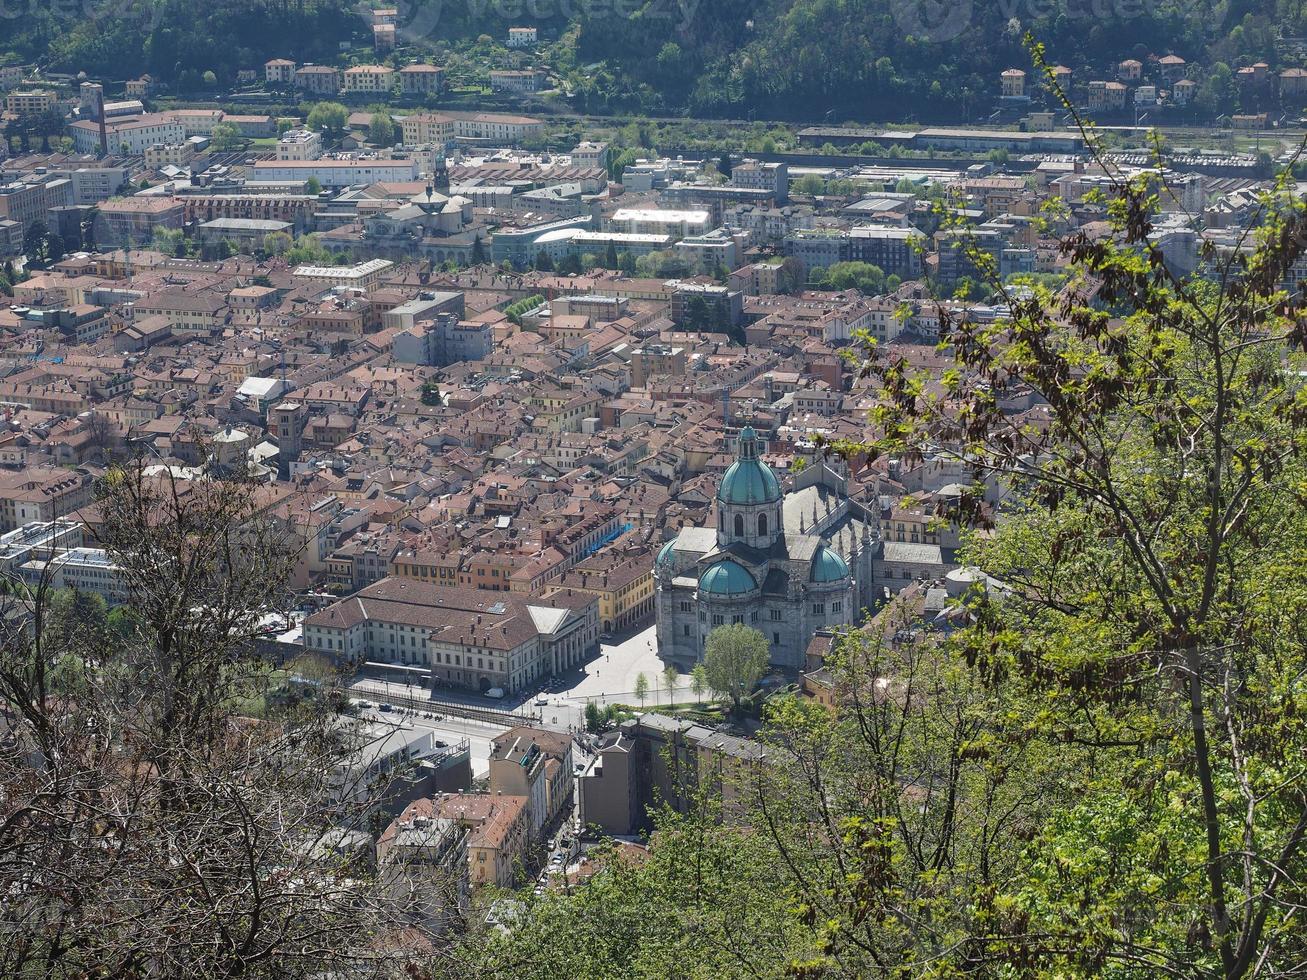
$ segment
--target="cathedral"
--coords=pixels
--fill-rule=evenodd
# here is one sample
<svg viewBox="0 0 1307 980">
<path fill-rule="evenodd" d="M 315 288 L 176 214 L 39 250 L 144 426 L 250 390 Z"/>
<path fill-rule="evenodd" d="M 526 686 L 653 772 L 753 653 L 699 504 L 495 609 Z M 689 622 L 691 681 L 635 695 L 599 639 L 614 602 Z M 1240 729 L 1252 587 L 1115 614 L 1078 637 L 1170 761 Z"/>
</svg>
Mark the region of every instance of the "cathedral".
<svg viewBox="0 0 1307 980">
<path fill-rule="evenodd" d="M 773 666 L 799 668 L 814 632 L 855 621 L 872 602 L 873 516 L 847 495 L 847 481 L 837 468 L 843 464 L 818 460 L 798 474 L 789 493 L 783 493 L 777 476 L 760 457 L 760 440 L 752 427 L 745 427 L 737 438 L 736 457 L 718 487 L 716 528 L 684 528 L 661 548 L 654 565 L 659 658 L 686 668 L 701 660 L 707 635 L 717 626 L 740 622 L 763 632 L 770 645 Z"/>
</svg>

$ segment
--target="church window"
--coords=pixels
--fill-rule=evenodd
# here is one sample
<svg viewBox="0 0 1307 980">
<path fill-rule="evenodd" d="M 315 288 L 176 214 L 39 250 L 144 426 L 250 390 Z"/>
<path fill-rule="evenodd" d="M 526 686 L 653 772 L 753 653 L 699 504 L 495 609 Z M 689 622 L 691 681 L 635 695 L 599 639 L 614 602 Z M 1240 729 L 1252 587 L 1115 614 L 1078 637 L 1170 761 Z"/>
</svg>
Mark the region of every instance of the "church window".
<svg viewBox="0 0 1307 980">
<path fill-rule="evenodd" d="M 758 533 L 760 536 L 764 536 L 768 534 L 767 525 L 767 516 L 764 512 L 758 515 Z"/>
<path fill-rule="evenodd" d="M 724 624 L 724 616 L 721 614 L 714 614 L 712 617 L 712 624 L 715 626 L 720 626 Z"/>
<path fill-rule="evenodd" d="M 743 624 L 744 620 L 742 614 L 737 614 L 732 616 L 732 624 Z"/>
<path fill-rule="evenodd" d="M 779 645 L 781 641 L 779 632 L 773 632 L 773 644 Z"/>
<path fill-rule="evenodd" d="M 824 614 L 824 603 L 812 603 L 812 610 L 814 614 Z"/>
<path fill-rule="evenodd" d="M 685 636 L 689 636 L 691 632 L 690 624 L 685 624 L 683 630 Z"/>
<path fill-rule="evenodd" d="M 782 611 L 778 609 L 770 609 L 770 619 L 773 621 L 781 621 L 783 617 Z"/>
<path fill-rule="evenodd" d="M 738 536 L 744 536 L 744 520 L 743 515 L 736 514 L 734 521 L 735 534 Z"/>
<path fill-rule="evenodd" d="M 682 600 L 680 603 L 680 610 L 683 612 L 692 612 L 692 604 L 688 601 Z"/>
<path fill-rule="evenodd" d="M 842 611 L 842 601 L 833 601 L 831 605 L 831 611 L 834 613 L 838 613 Z"/>
</svg>

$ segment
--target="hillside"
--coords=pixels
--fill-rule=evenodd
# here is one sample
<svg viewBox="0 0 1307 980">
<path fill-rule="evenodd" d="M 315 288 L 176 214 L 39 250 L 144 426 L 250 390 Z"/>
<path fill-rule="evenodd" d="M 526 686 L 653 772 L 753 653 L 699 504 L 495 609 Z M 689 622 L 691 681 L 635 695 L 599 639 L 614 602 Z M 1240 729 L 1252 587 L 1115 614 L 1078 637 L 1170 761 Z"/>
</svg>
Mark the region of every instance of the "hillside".
<svg viewBox="0 0 1307 980">
<path fill-rule="evenodd" d="M 587 5 L 569 20 L 556 16 L 539 21 L 543 37 L 555 39 L 540 52 L 583 111 L 806 119 L 960 120 L 988 114 L 1001 69 L 1028 63 L 1020 41 L 1025 30 L 1035 30 L 1054 60 L 1069 65 L 1083 81 L 1121 59 L 1175 52 L 1188 59 L 1211 107 L 1237 108 L 1228 67 L 1268 58 L 1296 65 L 1302 57 L 1295 47 L 1275 40 L 1307 33 L 1300 6 L 1243 3 L 1049 4 L 1012 0 L 985 6 L 970 0 L 938 8 L 929 0 L 904 4 L 883 0 L 718 0 L 649 0 L 629 16 L 616 16 L 611 5 Z M 179 0 L 91 7 L 91 14 L 71 24 L 52 8 L 9 22 L 0 43 L 0 60 L 36 62 L 48 70 L 122 79 L 146 72 L 185 92 L 232 83 L 239 68 L 255 68 L 271 57 L 332 61 L 347 42 L 361 58 L 370 50 L 365 12 L 339 0 L 250 0 L 196 8 Z M 487 0 L 457 6 L 434 2 L 400 9 L 401 58 L 413 53 L 450 63 L 455 80 L 508 57 L 499 42 L 513 21 Z"/>
</svg>

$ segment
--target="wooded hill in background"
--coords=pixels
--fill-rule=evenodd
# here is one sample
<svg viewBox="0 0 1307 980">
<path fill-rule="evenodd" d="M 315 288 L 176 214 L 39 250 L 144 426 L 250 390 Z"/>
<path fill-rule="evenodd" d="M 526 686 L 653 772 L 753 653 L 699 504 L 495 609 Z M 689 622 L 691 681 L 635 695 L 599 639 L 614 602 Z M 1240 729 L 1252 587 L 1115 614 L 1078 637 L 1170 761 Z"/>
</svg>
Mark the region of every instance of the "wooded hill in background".
<svg viewBox="0 0 1307 980">
<path fill-rule="evenodd" d="M 1275 69 L 1301 64 L 1307 52 L 1292 39 L 1307 35 L 1307 17 L 1301 4 L 1164 0 L 1146 3 L 1096 3 L 1091 0 L 1007 0 L 986 4 L 960 0 L 931 22 L 927 8 L 888 0 L 649 0 L 628 16 L 617 15 L 612 4 L 540 5 L 541 13 L 562 9 L 571 15 L 541 19 L 543 59 L 564 79 L 581 111 L 666 113 L 724 117 L 937 120 L 977 119 L 989 114 L 1001 70 L 1026 63 L 1020 37 L 1030 29 L 1082 80 L 1111 77 L 1109 69 L 1120 60 L 1175 53 L 1189 60 L 1204 111 L 1229 112 L 1243 107 L 1230 69 L 1262 60 Z M 232 0 L 199 6 L 179 0 L 93 2 L 75 17 L 45 6 L 9 11 L 0 34 L 0 60 L 34 62 L 46 69 L 122 80 L 145 72 L 182 91 L 196 90 L 230 83 L 240 68 L 258 68 L 270 57 L 332 62 L 345 40 L 371 58 L 366 11 L 339 0 Z M 533 22 L 529 11 L 514 19 L 503 3 L 434 1 L 400 7 L 400 57 L 494 57 L 510 26 Z"/>
</svg>

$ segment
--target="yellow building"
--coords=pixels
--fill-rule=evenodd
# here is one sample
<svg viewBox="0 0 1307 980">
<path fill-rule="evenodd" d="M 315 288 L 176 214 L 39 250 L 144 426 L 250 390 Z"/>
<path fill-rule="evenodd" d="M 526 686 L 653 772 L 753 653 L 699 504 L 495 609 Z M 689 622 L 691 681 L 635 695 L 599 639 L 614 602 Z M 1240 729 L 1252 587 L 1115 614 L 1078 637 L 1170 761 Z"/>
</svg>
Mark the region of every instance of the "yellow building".
<svg viewBox="0 0 1307 980">
<path fill-rule="evenodd" d="M 597 555 L 580 563 L 570 570 L 561 583 L 563 587 L 593 594 L 599 599 L 601 630 L 606 633 L 620 632 L 640 622 L 652 614 L 654 609 L 654 582 L 652 574 L 652 554 L 647 553 L 634 557 L 618 554 Z"/>
</svg>

